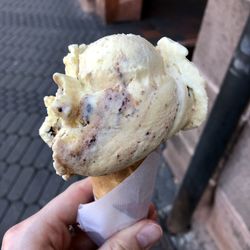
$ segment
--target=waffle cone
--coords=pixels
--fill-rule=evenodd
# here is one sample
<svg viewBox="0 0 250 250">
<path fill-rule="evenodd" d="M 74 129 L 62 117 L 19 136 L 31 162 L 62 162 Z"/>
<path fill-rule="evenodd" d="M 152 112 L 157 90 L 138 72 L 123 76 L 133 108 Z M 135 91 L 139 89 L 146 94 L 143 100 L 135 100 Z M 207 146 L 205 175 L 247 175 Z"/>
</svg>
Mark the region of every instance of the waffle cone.
<svg viewBox="0 0 250 250">
<path fill-rule="evenodd" d="M 122 182 L 124 179 L 130 175 L 137 169 L 144 159 L 141 160 L 120 171 L 107 175 L 103 176 L 91 177 L 91 180 L 93 189 L 93 193 L 96 199 L 99 199 L 109 192 Z"/>
</svg>

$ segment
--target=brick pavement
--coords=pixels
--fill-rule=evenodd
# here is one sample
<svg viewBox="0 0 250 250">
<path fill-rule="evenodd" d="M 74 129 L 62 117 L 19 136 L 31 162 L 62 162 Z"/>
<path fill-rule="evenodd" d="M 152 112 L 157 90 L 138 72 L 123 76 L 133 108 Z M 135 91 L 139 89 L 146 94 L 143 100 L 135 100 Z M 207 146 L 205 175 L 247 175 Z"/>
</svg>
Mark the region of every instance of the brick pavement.
<svg viewBox="0 0 250 250">
<path fill-rule="evenodd" d="M 66 189 L 73 182 L 80 178 L 73 177 L 69 182 L 65 182 L 55 174 L 52 166 L 50 149 L 42 142 L 38 134 L 38 130 L 46 114 L 43 102 L 43 96 L 54 93 L 57 87 L 52 83 L 51 75 L 55 72 L 63 72 L 62 58 L 67 52 L 67 45 L 74 43 L 88 43 L 108 34 L 126 32 L 139 33 L 146 27 L 151 27 L 155 20 L 146 21 L 129 24 L 112 25 L 105 27 L 97 17 L 85 15 L 79 10 L 77 2 L 66 0 L 43 1 L 37 0 L 0 0 L 0 56 L 1 60 L 0 67 L 0 240 L 6 230 L 14 224 L 36 212 L 56 195 Z M 163 206 L 160 196 L 166 192 L 164 185 L 160 185 L 154 200 Z"/>
</svg>

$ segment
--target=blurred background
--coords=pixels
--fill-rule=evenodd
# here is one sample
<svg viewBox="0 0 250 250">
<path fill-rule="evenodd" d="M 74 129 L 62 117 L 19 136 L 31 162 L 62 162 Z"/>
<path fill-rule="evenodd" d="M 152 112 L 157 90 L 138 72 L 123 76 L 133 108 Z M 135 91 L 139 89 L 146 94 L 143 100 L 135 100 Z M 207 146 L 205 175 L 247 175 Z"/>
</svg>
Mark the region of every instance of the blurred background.
<svg viewBox="0 0 250 250">
<path fill-rule="evenodd" d="M 74 177 L 66 182 L 56 175 L 53 168 L 50 149 L 43 143 L 38 134 L 38 130 L 46 114 L 42 97 L 56 93 L 56 86 L 52 80 L 52 73 L 65 71 L 62 59 L 67 53 L 67 45 L 75 43 L 90 43 L 106 35 L 117 33 L 132 33 L 141 35 L 154 44 L 163 36 L 167 36 L 185 45 L 189 51 L 188 58 L 194 62 L 207 79 L 207 90 L 209 98 L 209 112 L 211 111 L 222 86 L 226 81 L 230 66 L 230 62 L 234 55 L 249 14 L 250 7 L 249 0 L 154 0 L 17 0 L 0 0 L 0 208 L 0 240 L 8 228 L 36 212 L 55 196 L 63 191 L 72 183 L 81 177 Z M 155 194 L 153 200 L 158 209 L 160 222 L 164 228 L 164 236 L 161 241 L 154 249 L 176 249 L 203 250 L 223 249 L 231 250 L 250 249 L 250 128 L 249 123 L 250 111 L 247 98 L 228 134 L 227 140 L 222 139 L 221 153 L 213 162 L 213 170 L 208 173 L 206 164 L 200 166 L 199 173 L 206 176 L 207 182 L 197 177 L 197 185 L 205 186 L 195 200 L 192 219 L 187 219 L 191 227 L 186 231 L 174 229 L 170 234 L 166 221 L 175 198 L 188 175 L 192 159 L 195 154 L 204 126 L 195 130 L 181 133 L 161 147 L 162 155 L 161 161 L 155 163 L 159 170 Z M 250 51 L 249 40 L 245 40 L 245 51 Z M 209 148 L 216 148 L 216 144 L 209 144 Z M 224 100 L 223 107 L 228 105 Z M 244 92 L 250 91 L 248 86 Z M 249 68 L 245 73 L 249 75 Z M 172 223 L 176 219 L 172 216 Z M 206 128 L 203 133 L 206 137 Z M 235 102 L 241 98 L 239 95 Z M 193 176 L 198 176 L 196 171 Z M 208 118 L 208 128 L 210 123 Z"/>
</svg>

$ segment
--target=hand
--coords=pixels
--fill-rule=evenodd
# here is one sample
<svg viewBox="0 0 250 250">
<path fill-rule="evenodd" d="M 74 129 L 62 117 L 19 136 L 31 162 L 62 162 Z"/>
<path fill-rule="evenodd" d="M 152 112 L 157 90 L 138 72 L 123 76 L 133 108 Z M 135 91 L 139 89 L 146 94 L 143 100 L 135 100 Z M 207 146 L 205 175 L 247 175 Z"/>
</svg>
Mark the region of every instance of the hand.
<svg viewBox="0 0 250 250">
<path fill-rule="evenodd" d="M 93 200 L 92 189 L 89 177 L 85 180 L 74 183 L 64 192 L 55 198 L 37 213 L 9 229 L 6 233 L 3 239 L 2 250 L 17 250 L 25 249 L 29 250 L 58 249 L 75 249 L 97 249 L 97 247 L 89 238 L 85 233 L 76 227 L 73 234 L 69 231 L 69 225 L 73 225 L 76 221 L 77 211 L 79 204 L 87 203 Z M 134 225 L 119 232 L 106 241 L 100 249 L 145 249 L 153 245 L 161 237 L 162 233 L 161 227 L 154 222 L 156 215 L 155 209 L 151 206 L 149 212 L 149 219 L 140 221 Z"/>
</svg>

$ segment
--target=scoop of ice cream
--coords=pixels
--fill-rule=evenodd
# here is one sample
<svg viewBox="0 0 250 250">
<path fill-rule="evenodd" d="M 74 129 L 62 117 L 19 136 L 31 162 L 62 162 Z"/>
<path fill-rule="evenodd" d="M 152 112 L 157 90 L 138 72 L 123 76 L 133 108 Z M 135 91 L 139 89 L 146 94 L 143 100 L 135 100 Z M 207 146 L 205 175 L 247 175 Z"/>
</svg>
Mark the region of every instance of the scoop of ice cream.
<svg viewBox="0 0 250 250">
<path fill-rule="evenodd" d="M 193 64 L 186 59 L 187 51 L 183 46 L 167 38 L 162 38 L 155 47 L 140 36 L 120 34 L 105 37 L 89 45 L 73 45 L 69 46 L 70 53 L 64 58 L 65 74 L 54 73 L 53 79 L 59 87 L 55 96 L 44 97 L 48 114 L 40 130 L 40 135 L 47 144 L 52 147 L 53 152 L 54 166 L 58 174 L 66 178 L 74 174 L 94 176 L 104 175 L 121 170 L 144 158 L 164 140 L 181 130 L 196 127 L 204 120 L 207 110 L 207 98 L 204 86 L 204 81 Z"/>
</svg>

